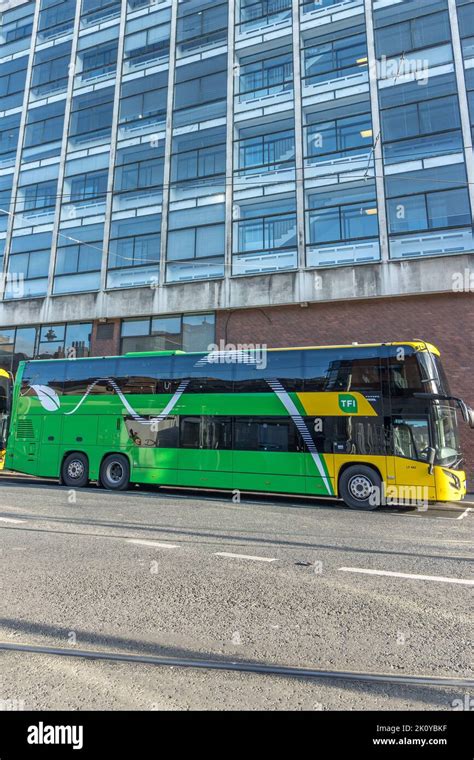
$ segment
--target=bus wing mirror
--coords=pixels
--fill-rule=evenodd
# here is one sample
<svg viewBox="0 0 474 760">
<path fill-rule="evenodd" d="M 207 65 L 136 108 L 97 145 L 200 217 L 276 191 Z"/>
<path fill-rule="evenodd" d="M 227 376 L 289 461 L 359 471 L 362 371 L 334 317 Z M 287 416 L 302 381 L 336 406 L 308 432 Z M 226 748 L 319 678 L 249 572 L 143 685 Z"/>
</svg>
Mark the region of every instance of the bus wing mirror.
<svg viewBox="0 0 474 760">
<path fill-rule="evenodd" d="M 468 422 L 471 429 L 474 429 L 474 411 L 472 408 L 468 407 L 467 406 L 468 416 Z"/>
<path fill-rule="evenodd" d="M 464 420 L 470 427 L 474 429 L 474 410 L 467 405 L 463 400 L 459 399 L 458 403 Z"/>
<path fill-rule="evenodd" d="M 431 475 L 433 474 L 434 464 L 436 456 L 436 449 L 432 447 L 429 447 L 428 451 L 428 455 L 427 459 L 429 467 L 429 474 Z"/>
</svg>

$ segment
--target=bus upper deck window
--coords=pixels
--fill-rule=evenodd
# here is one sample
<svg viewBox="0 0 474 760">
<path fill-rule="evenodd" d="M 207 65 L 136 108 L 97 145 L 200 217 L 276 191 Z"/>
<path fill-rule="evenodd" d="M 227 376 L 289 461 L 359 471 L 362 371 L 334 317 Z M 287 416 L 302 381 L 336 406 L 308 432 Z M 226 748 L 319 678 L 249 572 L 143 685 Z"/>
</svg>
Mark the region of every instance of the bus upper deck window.
<svg viewBox="0 0 474 760">
<path fill-rule="evenodd" d="M 390 362 L 390 387 L 392 396 L 401 396 L 425 390 L 421 380 L 420 368 L 417 359 L 415 355 L 410 355 L 399 361 L 395 357 L 391 357 Z"/>
</svg>

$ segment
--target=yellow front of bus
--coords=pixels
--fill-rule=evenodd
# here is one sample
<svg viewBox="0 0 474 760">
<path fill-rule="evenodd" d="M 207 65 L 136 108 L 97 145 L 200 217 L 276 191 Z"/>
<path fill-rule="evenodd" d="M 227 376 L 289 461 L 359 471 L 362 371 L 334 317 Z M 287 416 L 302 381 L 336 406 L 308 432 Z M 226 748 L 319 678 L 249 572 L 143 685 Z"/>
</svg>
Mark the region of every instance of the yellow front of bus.
<svg viewBox="0 0 474 760">
<path fill-rule="evenodd" d="M 423 392 L 413 394 L 415 398 L 421 399 L 429 404 L 430 412 L 431 439 L 430 447 L 426 449 L 426 457 L 428 461 L 428 476 L 426 472 L 426 465 L 419 461 L 415 467 L 412 462 L 412 485 L 420 486 L 428 478 L 437 502 L 458 502 L 465 498 L 467 491 L 467 477 L 463 467 L 464 459 L 461 448 L 458 422 L 461 418 L 470 428 L 474 430 L 474 412 L 463 400 L 451 394 L 449 382 L 443 367 L 438 349 L 431 344 L 424 343 L 419 346 L 417 355 L 420 367 Z"/>
<path fill-rule="evenodd" d="M 435 466 L 434 471 L 437 500 L 441 502 L 461 501 L 465 498 L 467 491 L 467 480 L 466 473 L 461 470 L 454 470 L 439 466 Z"/>
</svg>

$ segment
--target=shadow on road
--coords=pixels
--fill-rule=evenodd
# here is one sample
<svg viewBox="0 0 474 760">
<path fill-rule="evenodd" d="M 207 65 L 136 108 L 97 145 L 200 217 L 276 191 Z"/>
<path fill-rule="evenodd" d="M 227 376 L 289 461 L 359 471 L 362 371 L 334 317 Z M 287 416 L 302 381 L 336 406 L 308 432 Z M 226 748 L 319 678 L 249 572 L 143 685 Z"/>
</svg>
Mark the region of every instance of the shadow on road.
<svg viewBox="0 0 474 760">
<path fill-rule="evenodd" d="M 452 709 L 453 700 L 460 698 L 459 689 L 412 684 L 366 683 L 355 680 L 326 677 L 313 677 L 266 674 L 265 678 L 296 678 L 309 684 L 319 683 L 326 687 L 379 696 L 385 699 L 397 699 L 414 700 L 425 706 L 429 704 L 434 708 L 442 710 Z M 150 655 L 158 657 L 181 658 L 185 660 L 205 660 L 212 663 L 243 662 L 258 665 L 276 665 L 277 663 L 239 657 L 232 653 L 232 658 L 227 654 L 220 654 L 207 651 L 152 643 L 115 635 L 75 629 L 79 649 L 88 646 L 95 646 L 101 651 L 115 653 L 119 651 L 139 655 Z M 40 646 L 63 646 L 71 630 L 64 627 L 11 618 L 0 618 L 0 626 L 16 632 L 21 632 L 36 637 L 52 638 L 55 642 L 47 641 L 20 642 Z M 313 662 L 300 664 L 290 663 L 278 663 L 279 666 L 298 667 L 327 670 L 323 664 Z M 352 667 L 342 662 L 339 670 L 352 671 Z M 314 709 L 324 709 L 324 705 L 319 705 Z M 25 656 L 35 656 L 30 653 L 22 652 Z M 46 657 L 55 655 L 41 654 L 40 656 Z M 404 672 L 399 672 L 395 675 L 403 676 Z M 13 644 L 15 640 L 11 639 L 7 642 Z M 240 676 L 251 675 L 242 672 Z M 4 649 L 0 654 L 8 654 Z M 253 674 L 253 678 L 260 674 Z M 390 709 L 389 702 L 386 709 Z"/>
</svg>

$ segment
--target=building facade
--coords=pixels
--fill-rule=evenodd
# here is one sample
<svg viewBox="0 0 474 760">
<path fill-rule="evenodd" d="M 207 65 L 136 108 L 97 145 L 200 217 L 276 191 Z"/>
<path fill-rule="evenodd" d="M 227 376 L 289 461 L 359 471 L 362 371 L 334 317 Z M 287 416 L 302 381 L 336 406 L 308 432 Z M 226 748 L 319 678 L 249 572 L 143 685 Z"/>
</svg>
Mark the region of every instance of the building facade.
<svg viewBox="0 0 474 760">
<path fill-rule="evenodd" d="M 440 345 L 456 392 L 472 403 L 474 263 L 473 224 L 474 194 L 474 0 L 65 0 L 4 0 L 0 29 L 0 262 L 3 274 L 0 297 L 0 365 L 12 369 L 24 357 L 100 355 L 143 349 L 203 350 L 216 341 L 292 345 L 424 338 Z M 469 468 L 474 469 L 474 447 L 466 437 Z"/>
</svg>

